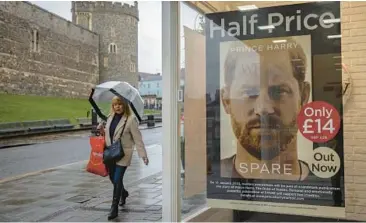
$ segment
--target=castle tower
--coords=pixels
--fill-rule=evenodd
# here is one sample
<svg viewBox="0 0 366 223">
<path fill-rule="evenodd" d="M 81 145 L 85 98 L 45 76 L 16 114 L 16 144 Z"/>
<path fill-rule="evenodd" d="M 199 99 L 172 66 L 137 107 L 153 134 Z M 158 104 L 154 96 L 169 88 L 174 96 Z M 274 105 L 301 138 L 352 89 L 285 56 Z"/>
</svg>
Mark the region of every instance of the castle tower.
<svg viewBox="0 0 366 223">
<path fill-rule="evenodd" d="M 72 4 L 72 18 L 73 22 L 89 29 L 94 32 L 98 33 L 100 37 L 99 52 L 100 82 L 111 81 L 125 81 L 136 87 L 138 86 L 138 23 L 139 19 L 138 4 L 135 0 L 134 5 L 124 4 L 117 2 L 109 2 L 73 1 Z"/>
</svg>

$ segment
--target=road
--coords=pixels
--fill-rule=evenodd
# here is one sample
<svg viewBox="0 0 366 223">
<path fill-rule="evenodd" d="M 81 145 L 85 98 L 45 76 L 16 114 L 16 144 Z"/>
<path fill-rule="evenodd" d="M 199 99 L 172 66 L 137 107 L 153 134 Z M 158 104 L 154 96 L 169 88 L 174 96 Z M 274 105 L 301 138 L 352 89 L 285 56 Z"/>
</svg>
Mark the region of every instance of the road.
<svg viewBox="0 0 366 223">
<path fill-rule="evenodd" d="M 51 168 L 89 159 L 90 151 L 89 139 L 88 136 L 82 136 L 77 138 L 69 138 L 61 139 L 50 142 L 18 147 L 9 148 L 0 150 L 0 180 L 5 178 L 12 177 Z M 145 129 L 141 131 L 146 146 L 157 144 L 161 144 L 162 132 L 162 128 Z"/>
</svg>

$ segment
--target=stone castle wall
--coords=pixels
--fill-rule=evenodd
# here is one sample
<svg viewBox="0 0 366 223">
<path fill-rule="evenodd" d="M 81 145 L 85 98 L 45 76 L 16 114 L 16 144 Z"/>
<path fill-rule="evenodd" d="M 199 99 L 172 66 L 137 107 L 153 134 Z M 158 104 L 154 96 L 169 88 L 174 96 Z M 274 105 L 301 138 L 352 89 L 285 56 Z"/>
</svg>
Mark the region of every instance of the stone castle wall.
<svg viewBox="0 0 366 223">
<path fill-rule="evenodd" d="M 137 2 L 134 3 L 134 5 L 130 5 L 125 3 L 117 2 L 109 2 L 95 1 L 97 2 L 91 1 L 73 1 L 72 4 L 72 11 L 79 12 L 91 12 L 109 14 L 113 14 L 128 15 L 134 17 L 138 19 L 138 11 Z M 75 17 L 73 17 L 74 21 Z"/>
<path fill-rule="evenodd" d="M 73 21 L 99 34 L 100 38 L 99 64 L 100 64 L 100 82 L 111 81 L 125 81 L 136 87 L 138 84 L 138 41 L 138 20 L 139 18 L 137 1 L 134 5 L 123 4 L 116 2 L 91 2 L 82 1 L 80 2 L 72 2 Z M 111 45 L 115 46 L 115 53 L 113 47 L 111 53 Z"/>
<path fill-rule="evenodd" d="M 88 96 L 92 87 L 99 82 L 99 35 L 62 18 L 30 3 L 24 2 L 14 2 L 6 1 L 0 3 L 0 92 L 7 92 L 13 94 L 23 94 L 66 97 L 84 98 Z"/>
<path fill-rule="evenodd" d="M 101 82 L 112 80 L 117 81 L 125 81 L 136 87 L 138 82 L 137 68 L 138 64 L 137 53 L 138 53 L 137 36 L 137 19 L 127 15 L 121 15 L 117 16 L 108 14 L 105 15 L 101 14 L 92 14 L 95 19 L 93 23 L 93 29 L 97 31 L 100 35 L 100 78 Z M 116 53 L 110 52 L 110 44 L 115 44 L 116 48 Z M 111 26 L 107 26 L 104 24 L 111 24 Z"/>
</svg>

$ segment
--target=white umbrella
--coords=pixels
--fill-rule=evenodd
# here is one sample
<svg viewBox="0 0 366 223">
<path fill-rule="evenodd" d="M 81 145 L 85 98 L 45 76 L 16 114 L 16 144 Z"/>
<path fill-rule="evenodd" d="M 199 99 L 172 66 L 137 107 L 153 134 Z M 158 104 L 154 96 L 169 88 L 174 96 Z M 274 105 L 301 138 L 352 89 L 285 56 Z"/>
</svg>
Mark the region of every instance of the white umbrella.
<svg viewBox="0 0 366 223">
<path fill-rule="evenodd" d="M 93 88 L 91 93 L 89 97 L 89 101 L 98 115 L 103 119 L 106 120 L 109 111 L 107 111 L 107 115 L 101 110 L 105 110 L 105 107 L 110 108 L 111 101 L 114 96 L 118 96 L 122 99 L 126 100 L 132 110 L 137 118 L 141 122 L 144 111 L 144 103 L 137 89 L 132 86 L 127 82 L 115 81 L 110 81 L 100 84 Z"/>
</svg>

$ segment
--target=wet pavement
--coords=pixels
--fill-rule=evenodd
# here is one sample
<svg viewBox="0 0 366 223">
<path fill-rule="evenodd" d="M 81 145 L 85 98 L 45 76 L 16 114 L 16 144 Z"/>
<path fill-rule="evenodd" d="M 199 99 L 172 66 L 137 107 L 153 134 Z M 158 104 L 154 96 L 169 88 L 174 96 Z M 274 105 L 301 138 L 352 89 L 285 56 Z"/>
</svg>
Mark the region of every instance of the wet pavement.
<svg viewBox="0 0 366 223">
<path fill-rule="evenodd" d="M 0 149 L 16 146 L 34 144 L 38 143 L 51 142 L 53 141 L 67 138 L 68 139 L 74 139 L 76 138 L 89 136 L 91 134 L 91 130 L 81 130 L 79 131 L 69 131 L 58 133 L 43 134 L 39 135 L 26 136 L 7 138 L 0 138 Z M 139 125 L 139 129 L 141 130 L 151 130 L 156 128 L 160 128 L 162 127 L 162 123 L 156 123 L 154 127 L 147 127 L 147 124 L 143 124 Z"/>
<path fill-rule="evenodd" d="M 31 145 L 0 149 L 0 183 L 2 179 L 31 172 L 38 171 L 76 162 L 89 159 L 90 151 L 90 146 L 89 139 L 90 131 L 82 133 L 73 132 L 74 134 L 51 136 L 38 136 L 36 143 Z M 141 131 L 145 145 L 148 146 L 154 144 L 161 144 L 162 134 L 162 128 L 154 128 L 152 129 L 146 129 Z M 31 141 L 32 139 L 24 138 L 23 141 Z"/>
<path fill-rule="evenodd" d="M 107 221 L 108 212 L 111 204 L 112 194 L 112 186 L 109 181 L 109 179 L 94 175 L 85 171 L 86 161 L 81 161 L 76 163 L 47 170 L 15 180 L 5 181 L 0 182 L 0 221 L 56 221 L 61 222 L 96 221 L 103 222 Z M 127 170 L 124 180 L 125 187 L 129 191 L 130 195 L 127 199 L 126 207 L 120 208 L 119 217 L 114 221 L 132 221 L 136 222 L 143 221 L 161 221 L 162 217 L 162 177 L 161 173 L 162 163 L 162 150 L 160 145 L 152 145 L 147 148 L 150 160 L 149 166 L 145 166 L 135 152 L 133 157 L 132 164 Z M 205 205 L 205 194 L 201 194 L 182 201 L 182 216 L 183 218 L 199 209 L 203 205 Z"/>
</svg>

